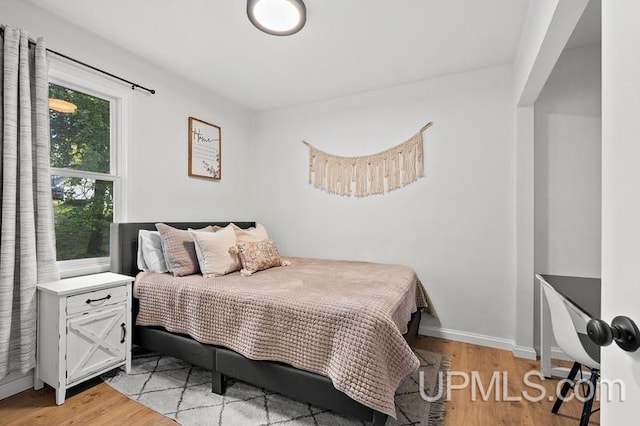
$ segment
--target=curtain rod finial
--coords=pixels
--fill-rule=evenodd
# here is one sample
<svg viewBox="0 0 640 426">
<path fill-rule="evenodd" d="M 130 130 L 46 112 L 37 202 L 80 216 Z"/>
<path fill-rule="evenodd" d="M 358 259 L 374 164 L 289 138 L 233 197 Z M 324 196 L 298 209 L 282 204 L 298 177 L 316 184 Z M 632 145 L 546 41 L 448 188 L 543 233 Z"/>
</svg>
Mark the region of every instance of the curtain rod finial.
<svg viewBox="0 0 640 426">
<path fill-rule="evenodd" d="M 424 126 L 421 128 L 420 132 L 424 132 L 427 129 L 433 125 L 433 122 L 430 122 L 428 123 Z"/>
</svg>

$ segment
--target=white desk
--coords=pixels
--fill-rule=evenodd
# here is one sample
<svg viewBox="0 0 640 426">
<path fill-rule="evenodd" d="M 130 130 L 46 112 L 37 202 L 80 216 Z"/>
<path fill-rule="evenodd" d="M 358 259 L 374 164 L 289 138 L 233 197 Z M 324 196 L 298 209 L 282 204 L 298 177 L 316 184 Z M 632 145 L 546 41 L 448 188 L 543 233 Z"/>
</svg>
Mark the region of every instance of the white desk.
<svg viewBox="0 0 640 426">
<path fill-rule="evenodd" d="M 569 302 L 592 318 L 600 318 L 601 306 L 601 280 L 597 278 L 587 278 L 537 274 L 536 278 L 547 283 Z M 540 284 L 540 349 L 541 371 L 545 377 L 567 377 L 568 369 L 551 365 L 552 356 L 551 349 L 553 338 L 549 308 L 542 286 Z M 584 347 L 595 359 L 599 359 L 599 347 L 585 335 L 578 335 Z"/>
</svg>

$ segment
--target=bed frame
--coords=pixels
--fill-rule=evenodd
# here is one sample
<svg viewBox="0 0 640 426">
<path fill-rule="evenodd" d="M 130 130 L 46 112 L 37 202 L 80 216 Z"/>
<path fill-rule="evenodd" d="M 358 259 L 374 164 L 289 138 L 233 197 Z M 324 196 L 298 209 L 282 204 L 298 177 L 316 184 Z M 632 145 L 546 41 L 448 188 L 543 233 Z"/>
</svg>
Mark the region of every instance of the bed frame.
<svg viewBox="0 0 640 426">
<path fill-rule="evenodd" d="M 146 349 L 168 356 L 172 356 L 210 370 L 212 374 L 212 392 L 222 395 L 225 391 L 225 377 L 228 376 L 284 395 L 297 400 L 305 402 L 369 422 L 376 426 L 385 424 L 387 416 L 356 401 L 336 389 L 328 377 L 301 370 L 280 362 L 251 360 L 227 348 L 200 343 L 188 336 L 169 332 L 161 327 L 134 326 L 133 343 Z M 138 273 L 137 262 L 138 230 L 155 230 L 155 223 L 116 223 L 111 226 L 111 271 L 135 277 Z M 226 226 L 229 222 L 181 222 L 177 223 L 165 222 L 169 225 L 179 229 L 202 228 L 208 225 Z M 420 320 L 420 310 L 412 315 L 405 338 L 409 343 L 416 336 Z M 255 227 L 255 222 L 234 222 L 241 228 Z M 134 297 L 133 304 L 133 319 L 138 315 L 138 301 Z"/>
</svg>

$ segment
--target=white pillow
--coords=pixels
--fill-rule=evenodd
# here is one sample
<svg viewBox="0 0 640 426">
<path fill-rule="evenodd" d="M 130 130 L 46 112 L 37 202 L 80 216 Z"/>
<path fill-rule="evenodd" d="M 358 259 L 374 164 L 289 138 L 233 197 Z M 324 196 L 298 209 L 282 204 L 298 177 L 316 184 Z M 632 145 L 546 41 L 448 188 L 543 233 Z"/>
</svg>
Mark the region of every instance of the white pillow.
<svg viewBox="0 0 640 426">
<path fill-rule="evenodd" d="M 168 269 L 165 260 L 162 247 L 162 241 L 158 231 L 139 230 L 138 253 L 138 268 L 145 271 L 160 273 L 168 272 Z M 140 267 L 141 263 L 141 256 L 143 267 Z"/>
<path fill-rule="evenodd" d="M 233 226 L 230 225 L 216 232 L 203 232 L 195 231 L 190 229 L 189 231 L 193 237 L 195 245 L 196 253 L 201 272 L 204 277 L 218 277 L 239 270 L 241 266 L 237 254 L 229 250 L 236 246 L 237 242 L 236 234 Z"/>
<path fill-rule="evenodd" d="M 257 223 L 255 228 L 253 227 L 247 229 L 243 229 L 234 224 L 231 224 L 235 231 L 238 242 L 258 242 L 270 239 L 269 238 L 266 229 L 263 225 Z"/>
<path fill-rule="evenodd" d="M 143 271 L 147 271 L 147 266 L 144 260 L 142 249 L 142 238 L 141 234 L 142 230 L 139 230 L 138 240 L 137 257 L 137 265 L 138 269 Z"/>
</svg>

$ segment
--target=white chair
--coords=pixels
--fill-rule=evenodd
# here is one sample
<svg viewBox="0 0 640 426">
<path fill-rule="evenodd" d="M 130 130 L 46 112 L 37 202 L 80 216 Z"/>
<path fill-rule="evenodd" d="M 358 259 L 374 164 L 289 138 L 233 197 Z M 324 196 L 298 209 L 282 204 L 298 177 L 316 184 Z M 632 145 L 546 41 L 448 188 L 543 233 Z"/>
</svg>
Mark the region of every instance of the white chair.
<svg viewBox="0 0 640 426">
<path fill-rule="evenodd" d="M 590 319 L 587 315 L 570 303 L 546 282 L 540 281 L 550 310 L 553 333 L 557 344 L 565 354 L 575 361 L 571 370 L 552 409 L 556 415 L 569 390 L 573 387 L 572 383 L 583 365 L 591 370 L 590 382 L 591 386 L 588 397 L 585 401 L 580 422 L 580 426 L 587 426 L 590 417 L 600 368 L 600 364 L 587 353 L 578 336 L 578 332 L 586 333 L 586 325 Z"/>
</svg>

